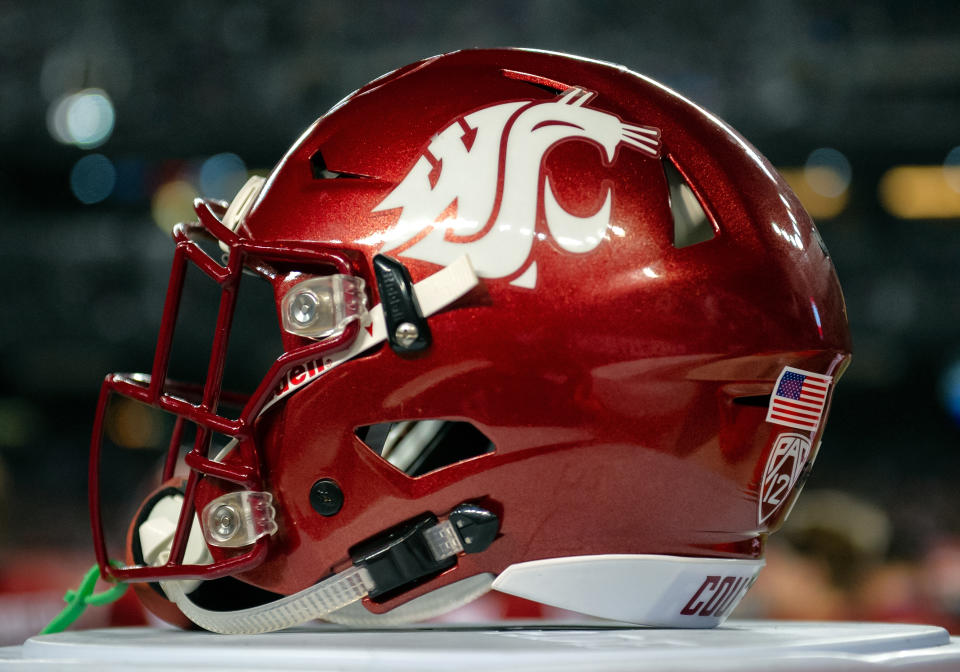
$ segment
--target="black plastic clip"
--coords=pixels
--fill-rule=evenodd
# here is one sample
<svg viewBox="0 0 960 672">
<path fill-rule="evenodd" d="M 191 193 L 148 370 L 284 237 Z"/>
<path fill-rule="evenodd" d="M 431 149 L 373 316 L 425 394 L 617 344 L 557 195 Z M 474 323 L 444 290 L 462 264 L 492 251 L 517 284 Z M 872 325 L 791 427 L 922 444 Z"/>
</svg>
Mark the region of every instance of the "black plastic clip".
<svg viewBox="0 0 960 672">
<path fill-rule="evenodd" d="M 385 320 L 387 335 L 391 348 L 398 353 L 404 353 L 420 351 L 429 347 L 431 340 L 430 328 L 419 306 L 410 274 L 404 265 L 396 259 L 379 254 L 372 259 Z"/>
<path fill-rule="evenodd" d="M 437 574 L 456 565 L 458 559 L 454 556 L 438 560 L 434 557 L 423 535 L 425 530 L 437 524 L 437 518 L 430 513 L 397 526 L 352 548 L 350 552 L 354 564 L 365 567 L 369 572 L 375 586 L 369 593 L 370 598 L 376 598 L 413 584 L 420 580 Z"/>
<path fill-rule="evenodd" d="M 381 597 L 388 599 L 402 590 L 422 582 L 457 565 L 457 553 L 438 559 L 427 540 L 425 533 L 438 524 L 438 518 L 432 514 L 428 513 L 396 526 L 351 548 L 350 553 L 354 565 L 366 567 L 374 584 L 368 595 L 373 599 Z M 499 520 L 496 515 L 474 504 L 463 503 L 450 512 L 449 521 L 461 543 L 463 553 L 478 553 L 488 548 L 499 532 Z"/>
</svg>

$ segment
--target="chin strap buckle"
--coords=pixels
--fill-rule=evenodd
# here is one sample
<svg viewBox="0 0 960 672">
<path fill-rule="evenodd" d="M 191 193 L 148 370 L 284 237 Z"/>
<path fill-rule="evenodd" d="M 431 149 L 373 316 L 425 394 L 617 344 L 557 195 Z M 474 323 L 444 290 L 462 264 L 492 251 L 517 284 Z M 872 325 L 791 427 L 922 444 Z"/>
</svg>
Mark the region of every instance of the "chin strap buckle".
<svg viewBox="0 0 960 672">
<path fill-rule="evenodd" d="M 394 258 L 379 254 L 373 257 L 373 264 L 381 299 L 386 328 L 386 335 L 392 349 L 399 354 L 421 351 L 429 347 L 432 338 L 428 322 L 422 310 L 409 272 L 403 264 Z"/>
<path fill-rule="evenodd" d="M 350 553 L 354 566 L 366 569 L 375 586 L 368 592 L 370 598 L 390 597 L 400 590 L 410 587 L 457 565 L 456 556 L 461 552 L 474 553 L 486 550 L 499 532 L 499 519 L 493 513 L 473 504 L 466 503 L 458 506 L 450 514 L 448 520 L 440 522 L 430 513 L 396 526 L 352 548 Z"/>
</svg>

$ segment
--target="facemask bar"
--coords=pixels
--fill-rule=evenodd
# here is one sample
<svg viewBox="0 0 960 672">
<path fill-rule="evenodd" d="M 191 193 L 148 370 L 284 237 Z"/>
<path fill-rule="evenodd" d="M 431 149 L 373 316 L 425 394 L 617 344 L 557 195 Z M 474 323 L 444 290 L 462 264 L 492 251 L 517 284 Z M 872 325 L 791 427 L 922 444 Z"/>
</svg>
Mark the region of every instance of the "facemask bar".
<svg viewBox="0 0 960 672">
<path fill-rule="evenodd" d="M 218 404 L 226 398 L 221 389 L 229 336 L 243 267 L 247 259 L 293 264 L 326 265 L 341 275 L 360 276 L 348 257 L 338 250 L 316 248 L 302 243 L 259 244 L 244 240 L 221 223 L 224 207 L 199 198 L 193 203 L 200 222 L 175 226 L 173 235 L 176 247 L 151 374 L 108 374 L 101 388 L 91 442 L 89 470 L 89 501 L 95 552 L 103 577 L 119 581 L 152 581 L 175 579 L 212 579 L 251 569 L 266 559 L 268 538 L 259 538 L 249 550 L 240 555 L 206 565 L 184 565 L 183 559 L 195 510 L 196 488 L 202 476 L 211 476 L 232 482 L 247 490 L 262 490 L 260 463 L 253 437 L 253 424 L 275 388 L 293 367 L 349 347 L 360 331 L 360 321 L 352 320 L 338 334 L 279 356 L 251 397 L 233 400 L 245 403 L 239 418 L 234 420 L 218 414 Z M 177 416 L 163 471 L 163 481 L 173 478 L 185 422 L 193 422 L 197 428 L 195 443 L 184 459 L 190 471 L 185 490 L 184 499 L 168 562 L 162 566 L 114 567 L 109 563 L 100 505 L 100 460 L 104 421 L 111 394 L 118 394 Z M 202 385 L 171 385 L 165 381 L 188 263 L 192 263 L 221 287 L 221 298 L 206 379 Z M 242 464 L 223 464 L 207 457 L 213 431 L 235 439 Z M 211 258 L 194 240 L 198 236 L 212 237 L 230 249 L 226 267 Z"/>
</svg>

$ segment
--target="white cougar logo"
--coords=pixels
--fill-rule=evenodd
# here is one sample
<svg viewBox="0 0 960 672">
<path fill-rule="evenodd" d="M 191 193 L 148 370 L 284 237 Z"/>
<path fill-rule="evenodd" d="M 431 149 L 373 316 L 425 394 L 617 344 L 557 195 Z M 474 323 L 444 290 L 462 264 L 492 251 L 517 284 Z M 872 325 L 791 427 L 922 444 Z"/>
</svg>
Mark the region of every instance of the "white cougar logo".
<svg viewBox="0 0 960 672">
<path fill-rule="evenodd" d="M 570 214 L 557 201 L 549 177 L 545 177 L 542 197 L 538 192 L 542 159 L 551 147 L 563 140 L 580 139 L 596 142 L 603 150 L 606 161 L 612 164 L 622 143 L 653 157 L 659 157 L 659 129 L 623 122 L 616 115 L 583 106 L 596 94 L 573 87 L 554 100 L 506 102 L 483 108 L 453 121 L 437 134 L 400 184 L 374 208 L 374 212 L 401 209 L 396 227 L 387 233 L 383 251 L 444 265 L 467 253 L 479 277 L 504 278 L 525 270 L 511 284 L 532 288 L 536 286 L 536 261 L 528 263 L 534 239 L 537 213 L 541 197 L 549 231 L 561 248 L 577 254 L 592 251 L 604 238 L 610 219 L 612 192 L 608 186 L 602 206 L 592 215 L 581 217 Z"/>
</svg>

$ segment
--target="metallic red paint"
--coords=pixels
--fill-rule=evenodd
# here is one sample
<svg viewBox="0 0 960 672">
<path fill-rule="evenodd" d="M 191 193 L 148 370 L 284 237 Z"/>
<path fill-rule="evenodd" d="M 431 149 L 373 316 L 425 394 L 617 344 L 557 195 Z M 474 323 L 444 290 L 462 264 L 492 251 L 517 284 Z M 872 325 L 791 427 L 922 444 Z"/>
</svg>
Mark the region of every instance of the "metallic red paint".
<svg viewBox="0 0 960 672">
<path fill-rule="evenodd" d="M 766 408 L 737 402 L 738 398 L 768 395 L 781 369 L 787 365 L 839 377 L 852 349 L 838 280 L 799 201 L 766 159 L 726 124 L 668 89 L 623 68 L 554 54 L 513 50 L 461 51 L 408 66 L 365 86 L 317 121 L 279 163 L 237 234 L 222 226 L 208 204 L 198 204 L 200 226 L 177 229 L 177 255 L 150 383 L 110 375 L 104 385 L 91 455 L 91 506 L 98 558 L 104 575 L 136 582 L 174 576 L 209 577 L 232 573 L 247 582 L 282 594 L 304 589 L 348 561 L 350 546 L 399 522 L 428 511 L 442 515 L 463 501 L 481 501 L 501 517 L 501 535 L 487 551 L 460 557 L 458 567 L 381 605 L 366 604 L 378 612 L 452 581 L 529 560 L 583 554 L 636 553 L 743 558 L 759 557 L 766 533 L 778 527 L 789 504 L 763 526 L 757 524 L 757 498 L 766 456 L 782 428 L 764 421 Z M 553 94 L 503 70 L 525 73 L 597 92 L 591 106 L 661 130 L 663 153 L 688 181 L 718 232 L 711 241 L 676 249 L 666 179 L 660 161 L 625 150 L 608 166 L 592 143 L 571 141 L 553 147 L 542 162 L 560 201 L 574 214 L 596 211 L 603 185 L 612 186 L 612 226 L 606 240 L 589 253 L 571 255 L 546 236 L 533 242 L 539 277 L 535 290 L 514 287 L 505 279 L 485 279 L 479 288 L 430 320 L 434 344 L 422 355 L 402 357 L 386 346 L 339 366 L 257 418 L 269 392 L 290 368 L 349 343 L 356 331 L 316 344 L 286 334 L 283 354 L 235 422 L 215 415 L 235 284 L 243 265 L 321 265 L 365 277 L 374 304 L 378 301 L 369 263 L 397 212 L 371 212 L 410 169 L 436 132 L 470 110 L 509 100 L 549 99 Z M 107 392 L 123 394 L 186 417 L 201 427 L 190 459 L 193 469 L 173 559 L 166 567 L 116 570 L 108 566 L 99 520 L 98 455 Z M 212 360 L 199 405 L 161 393 L 183 271 L 188 258 L 218 280 L 225 289 Z M 493 440 L 497 450 L 413 479 L 365 447 L 353 433 L 357 426 L 421 418 L 468 419 Z M 214 548 L 214 566 L 179 567 L 190 517 L 234 483 L 274 493 L 280 531 L 243 554 Z M 322 477 L 339 483 L 346 501 L 336 517 L 321 517 L 309 506 L 309 487 Z M 188 238 L 201 227 L 233 249 L 226 269 L 204 257 Z M 206 458 L 210 429 L 241 438 L 241 448 L 220 464 Z M 320 149 L 327 169 L 364 178 L 314 179 L 309 158 Z M 400 255 L 417 282 L 439 267 Z M 808 435 L 816 450 L 824 425 Z M 542 205 L 536 230 L 546 231 Z"/>
</svg>

